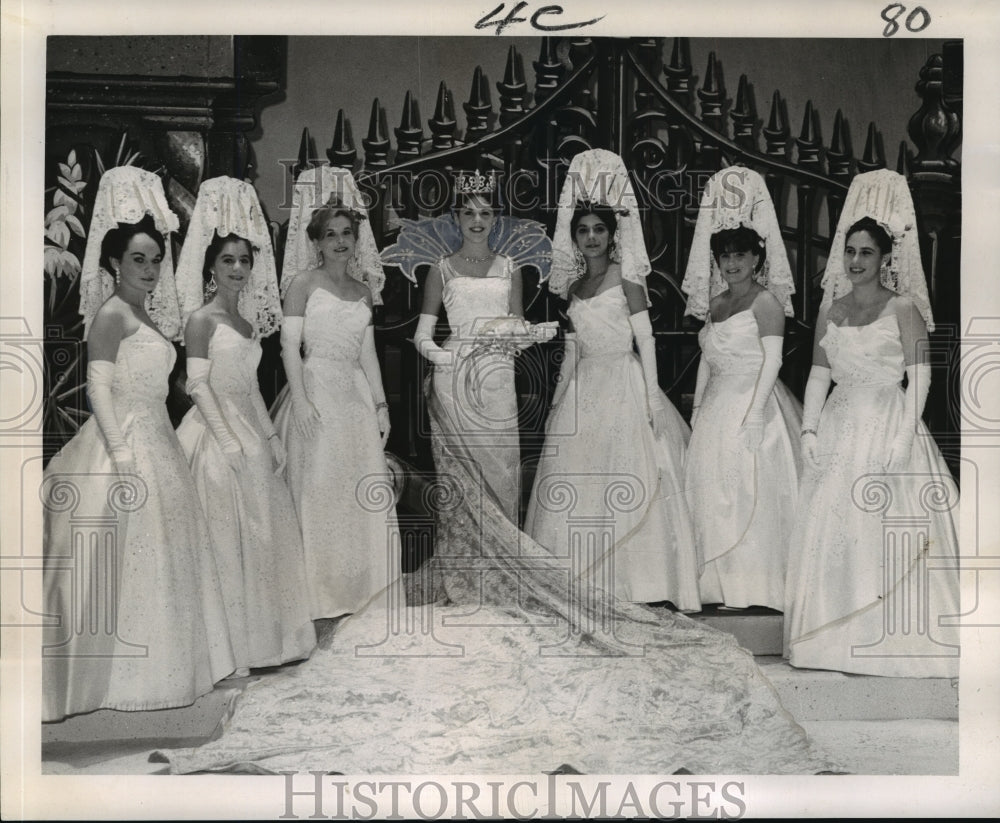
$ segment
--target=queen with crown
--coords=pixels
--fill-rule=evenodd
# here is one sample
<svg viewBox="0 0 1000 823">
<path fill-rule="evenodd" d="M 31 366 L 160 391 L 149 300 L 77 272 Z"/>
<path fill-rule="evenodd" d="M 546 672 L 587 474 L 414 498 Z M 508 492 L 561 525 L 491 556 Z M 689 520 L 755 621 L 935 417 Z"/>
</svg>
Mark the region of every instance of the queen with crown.
<svg viewBox="0 0 1000 823">
<path fill-rule="evenodd" d="M 500 215 L 501 193 L 495 176 L 477 171 L 455 175 L 453 211 L 441 217 L 405 222 L 397 243 L 383 252 L 384 261 L 398 265 L 414 282 L 418 266 L 428 266 L 421 313 L 413 340 L 420 354 L 434 367 L 427 386 L 435 466 L 440 478 L 454 477 L 447 468 L 459 453 L 474 476 L 474 488 L 463 488 L 462 495 L 489 495 L 514 526 L 518 524 L 520 501 L 520 439 L 514 365 L 516 351 L 555 335 L 555 324 L 530 325 L 523 320 L 521 265 L 532 265 L 547 274 L 552 247 L 540 223 Z M 467 553 L 473 543 L 461 522 L 442 516 L 437 535 L 435 554 Z M 445 307 L 451 335 L 439 346 L 433 338 L 440 308 Z"/>
</svg>

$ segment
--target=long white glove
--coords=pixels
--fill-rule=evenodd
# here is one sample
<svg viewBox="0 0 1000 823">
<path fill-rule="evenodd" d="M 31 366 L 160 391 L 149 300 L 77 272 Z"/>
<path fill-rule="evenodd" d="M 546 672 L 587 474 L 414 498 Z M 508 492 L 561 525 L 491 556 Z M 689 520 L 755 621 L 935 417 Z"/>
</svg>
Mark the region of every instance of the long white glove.
<svg viewBox="0 0 1000 823">
<path fill-rule="evenodd" d="M 89 361 L 87 390 L 94 416 L 102 433 L 113 463 L 117 471 L 124 474 L 136 472 L 135 457 L 124 437 L 114 410 L 111 388 L 114 375 L 114 363 L 106 360 Z"/>
<path fill-rule="evenodd" d="M 639 353 L 646 389 L 650 420 L 656 438 L 666 433 L 668 422 L 663 395 L 658 382 L 654 339 L 648 311 L 644 311 L 630 315 L 629 320 Z"/>
<path fill-rule="evenodd" d="M 304 318 L 296 316 L 286 316 L 283 321 L 280 334 L 281 346 L 281 356 L 286 372 L 292 403 L 292 416 L 299 433 L 305 437 L 313 437 L 320 415 L 308 397 L 304 385 L 303 363 L 300 350 L 304 323 Z"/>
<path fill-rule="evenodd" d="M 704 393 L 708 383 L 711 373 L 711 368 L 703 352 L 700 358 L 697 372 L 695 389 L 692 408 L 691 427 L 694 428 Z"/>
<path fill-rule="evenodd" d="M 275 465 L 274 474 L 279 475 L 283 473 L 287 460 L 287 453 L 283 443 L 275 428 L 259 390 L 259 386 L 254 385 L 251 392 L 251 401 L 261 427 L 266 432 L 269 446 Z"/>
<path fill-rule="evenodd" d="M 437 316 L 429 314 L 420 314 L 413 340 L 419 353 L 436 367 L 447 368 L 453 366 L 454 356 L 453 352 L 444 349 L 436 344 L 433 339 L 433 334 L 437 321 Z"/>
<path fill-rule="evenodd" d="M 805 389 L 801 439 L 802 449 L 804 455 L 813 468 L 819 468 L 819 464 L 817 452 L 817 430 L 822 410 L 825 404 L 830 385 L 832 381 L 831 372 L 828 367 L 813 365 Z"/>
<path fill-rule="evenodd" d="M 359 356 L 360 363 L 370 387 L 375 404 L 376 420 L 382 439 L 382 445 L 385 446 L 390 430 L 390 418 L 385 396 L 378 359 L 375 347 L 373 325 L 368 325 L 365 332 Z"/>
<path fill-rule="evenodd" d="M 226 421 L 225 416 L 217 397 L 210 384 L 209 379 L 212 361 L 206 358 L 188 357 L 186 363 L 188 379 L 186 385 L 186 391 L 193 398 L 198 409 L 212 433 L 231 468 L 237 472 L 245 468 L 244 457 L 241 444 Z"/>
<path fill-rule="evenodd" d="M 931 379 L 931 369 L 929 365 L 921 363 L 906 367 L 908 382 L 904 397 L 904 411 L 899 430 L 891 445 L 885 464 L 885 469 L 893 471 L 901 471 L 908 465 L 918 421 L 921 419 L 929 391 Z"/>
<path fill-rule="evenodd" d="M 762 443 L 764 431 L 764 410 L 776 383 L 782 362 L 783 337 L 779 336 L 764 336 L 761 341 L 764 352 L 764 359 L 757 378 L 754 395 L 742 425 L 743 433 L 747 447 L 751 450 L 757 450 Z"/>
</svg>

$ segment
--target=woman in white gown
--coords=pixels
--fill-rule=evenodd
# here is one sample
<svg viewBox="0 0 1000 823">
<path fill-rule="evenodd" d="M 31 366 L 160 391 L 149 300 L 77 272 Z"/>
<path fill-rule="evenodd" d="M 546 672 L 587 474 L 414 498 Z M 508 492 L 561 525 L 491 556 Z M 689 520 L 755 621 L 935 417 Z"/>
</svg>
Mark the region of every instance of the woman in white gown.
<svg viewBox="0 0 1000 823">
<path fill-rule="evenodd" d="M 389 430 L 389 416 L 374 341 L 373 306 L 379 303 L 384 276 L 372 233 L 363 210 L 363 200 L 348 171 L 327 166 L 302 172 L 296 184 L 284 262 L 284 320 L 281 332 L 282 356 L 288 382 L 287 390 L 278 398 L 274 421 L 287 450 L 287 477 L 301 526 L 312 618 L 332 618 L 357 611 L 400 576 L 399 534 L 395 513 L 369 504 L 370 488 L 388 482 L 390 475 L 383 449 Z"/>
<path fill-rule="evenodd" d="M 45 609 L 56 620 L 45 628 L 43 644 L 43 721 L 98 709 L 147 710 L 189 705 L 234 669 L 228 626 L 208 529 L 192 478 L 164 405 L 175 351 L 167 337 L 180 331 L 169 249 L 162 234 L 177 229 L 177 218 L 169 211 L 157 175 L 130 167 L 110 169 L 100 180 L 81 277 L 81 304 L 88 350 L 88 393 L 94 414 L 47 466 L 45 474 Z"/>
<path fill-rule="evenodd" d="M 185 329 L 187 388 L 195 403 L 176 432 L 188 459 L 209 523 L 222 586 L 238 674 L 307 657 L 317 639 L 309 611 L 301 535 L 290 493 L 281 475 L 286 455 L 258 388 L 257 368 L 261 355 L 260 338 L 276 330 L 281 320 L 277 279 L 268 230 L 255 192 L 249 183 L 224 176 L 202 182 L 177 268 L 177 283 Z"/>
<path fill-rule="evenodd" d="M 716 173 L 705 187 L 682 289 L 689 295 L 686 313 L 706 321 L 698 336 L 702 351 L 697 376 L 692 419 L 693 430 L 685 467 L 685 485 L 694 525 L 701 568 L 699 579 L 702 601 L 737 608 L 760 606 L 782 611 L 790 534 L 793 528 L 801 462 L 798 433 L 802 407 L 778 378 L 781 363 L 785 317 L 792 315 L 793 280 L 772 201 L 761 175 L 736 165 Z"/>
<path fill-rule="evenodd" d="M 690 430 L 658 385 L 654 338 L 648 316 L 645 279 L 650 269 L 638 217 L 638 206 L 621 159 L 609 151 L 595 150 L 578 154 L 570 167 L 566 189 L 603 179 L 605 187 L 598 201 L 563 198 L 554 234 L 555 263 L 548 284 L 551 291 L 571 301 L 567 312 L 574 331 L 568 334 L 560 378 L 547 424 L 546 442 L 535 477 L 524 530 L 556 556 L 574 559 L 585 578 L 593 578 L 623 600 L 635 602 L 669 601 L 684 611 L 700 610 L 693 531 L 683 488 L 683 462 Z M 632 252 L 623 260 L 621 247 L 626 242 Z"/>
<path fill-rule="evenodd" d="M 788 576 L 785 627 L 786 655 L 793 666 L 888 676 L 951 677 L 958 676 L 958 547 L 953 515 L 958 505 L 958 491 L 943 458 L 921 419 L 930 381 L 926 337 L 933 324 L 916 235 L 913 205 L 905 179 L 891 171 L 881 170 L 856 176 L 847 195 L 823 281 L 824 295 L 817 321 L 813 364 L 806 391 L 802 436 L 805 465 Z"/>
<path fill-rule="evenodd" d="M 426 237 L 448 231 L 451 259 L 428 274 L 439 281 L 453 334 L 444 347 L 429 339 L 438 302 L 429 294 L 416 344 L 436 368 L 427 398 L 435 446 L 437 523 L 448 539 L 435 541 L 435 557 L 450 604 L 402 608 L 390 597 L 374 602 L 339 625 L 331 644 L 298 668 L 246 688 L 220 738 L 198 749 L 168 752 L 172 772 L 211 770 L 263 772 L 312 769 L 349 773 L 440 774 L 539 773 L 565 766 L 588 773 L 669 774 L 683 767 L 693 772 L 812 772 L 832 768 L 780 706 L 774 692 L 749 655 L 729 636 L 670 612 L 619 602 L 598 588 L 572 589 L 568 564 L 536 544 L 513 521 L 509 472 L 492 467 L 485 424 L 504 420 L 511 403 L 488 379 L 506 385 L 508 369 L 494 360 L 553 332 L 551 327 L 531 328 L 506 313 L 518 307 L 511 263 L 495 260 L 507 245 L 500 238 L 513 223 L 514 247 L 542 246 L 540 226 L 494 216 L 486 196 L 462 201 L 461 233 L 449 217 L 423 221 Z M 410 242 L 418 224 L 405 223 L 399 242 L 384 258 L 407 267 L 423 241 Z M 494 219 L 500 224 L 491 245 L 488 239 Z"/>
</svg>

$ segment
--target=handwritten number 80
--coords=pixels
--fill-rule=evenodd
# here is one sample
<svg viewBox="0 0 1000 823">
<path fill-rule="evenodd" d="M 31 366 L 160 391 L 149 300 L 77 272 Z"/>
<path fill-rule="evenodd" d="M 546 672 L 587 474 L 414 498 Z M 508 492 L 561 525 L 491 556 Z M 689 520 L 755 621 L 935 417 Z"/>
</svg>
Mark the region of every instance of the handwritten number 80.
<svg viewBox="0 0 1000 823">
<path fill-rule="evenodd" d="M 902 3 L 892 3 L 884 8 L 881 13 L 881 17 L 887 24 L 883 31 L 883 37 L 890 37 L 896 34 L 899 29 L 898 18 L 907 10 Z M 931 21 L 929 13 L 921 6 L 916 6 L 907 16 L 904 23 L 906 30 L 912 33 L 918 33 L 928 27 Z M 921 18 L 918 23 L 917 17 Z"/>
</svg>

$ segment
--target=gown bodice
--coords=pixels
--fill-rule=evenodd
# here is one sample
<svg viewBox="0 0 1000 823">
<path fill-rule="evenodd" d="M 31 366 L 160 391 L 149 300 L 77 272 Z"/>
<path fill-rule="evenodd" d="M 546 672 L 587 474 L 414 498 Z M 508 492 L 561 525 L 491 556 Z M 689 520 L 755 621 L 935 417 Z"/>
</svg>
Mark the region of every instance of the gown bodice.
<svg viewBox="0 0 1000 823">
<path fill-rule="evenodd" d="M 861 326 L 840 326 L 830 323 L 820 344 L 826 352 L 830 364 L 832 380 L 840 387 L 855 387 L 897 385 L 901 382 L 905 371 L 905 365 L 901 338 L 895 314 L 889 314 L 881 317 L 869 324 Z"/>
<path fill-rule="evenodd" d="M 155 330 L 145 324 L 141 324 L 136 332 L 122 339 L 118 348 L 112 385 L 112 393 L 115 404 L 135 405 L 162 404 L 167 398 L 169 386 L 168 380 L 176 358 L 176 353 L 171 343 Z"/>
<path fill-rule="evenodd" d="M 365 330 L 371 319 L 371 312 L 365 300 L 345 300 L 322 288 L 316 288 L 309 297 L 305 308 L 303 334 L 306 358 L 320 357 L 326 359 L 356 361 L 359 356 Z"/>
<path fill-rule="evenodd" d="M 443 301 L 447 314 L 452 339 L 468 339 L 476 335 L 477 327 L 485 321 L 509 315 L 510 283 L 512 264 L 509 258 L 497 255 L 486 275 L 482 277 L 460 275 L 453 268 L 447 258 L 442 259 L 439 265 L 443 282 Z"/>
<path fill-rule="evenodd" d="M 219 322 L 214 331 L 209 344 L 209 358 L 212 362 L 211 385 L 216 394 L 237 395 L 245 395 L 258 390 L 257 381 L 257 370 L 261 357 L 261 347 L 257 338 L 246 338 L 231 326 Z"/>
<path fill-rule="evenodd" d="M 713 374 L 723 375 L 744 374 L 758 375 L 763 362 L 763 349 L 759 341 L 759 333 L 756 317 L 752 311 L 748 309 L 737 313 L 722 321 L 713 321 L 709 318 L 699 333 L 699 343 L 703 354 L 710 366 Z"/>
<path fill-rule="evenodd" d="M 619 285 L 585 299 L 574 297 L 568 310 L 568 314 L 577 333 L 580 358 L 633 353 L 633 333 L 628 321 L 628 305 L 623 289 Z"/>
</svg>

